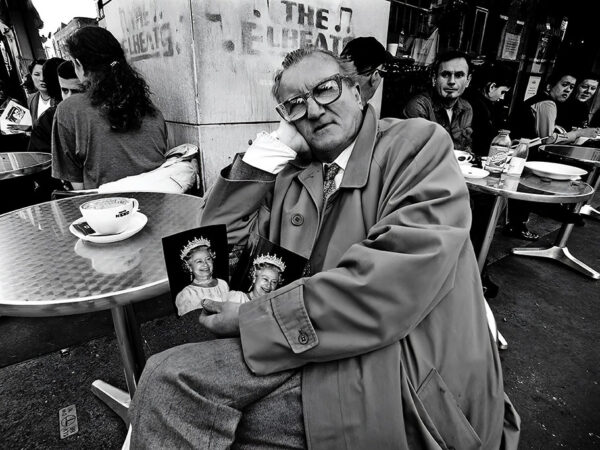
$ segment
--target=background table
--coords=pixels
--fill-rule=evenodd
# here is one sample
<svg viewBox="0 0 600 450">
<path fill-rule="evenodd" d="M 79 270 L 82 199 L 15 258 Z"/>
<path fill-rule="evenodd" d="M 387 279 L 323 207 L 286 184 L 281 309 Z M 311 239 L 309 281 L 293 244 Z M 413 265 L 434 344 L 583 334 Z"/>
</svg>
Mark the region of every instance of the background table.
<svg viewBox="0 0 600 450">
<path fill-rule="evenodd" d="M 91 199 L 116 195 L 85 195 L 39 204 L 0 215 L 0 314 L 15 316 L 52 316 L 84 313 L 110 309 L 121 354 L 129 395 L 133 394 L 145 362 L 139 330 L 131 304 L 166 293 L 169 289 L 161 242 L 163 237 L 199 226 L 203 199 L 189 195 L 133 192 L 122 195 L 138 199 L 140 211 L 148 217 L 148 223 L 140 232 L 126 240 L 110 244 L 95 244 L 81 241 L 69 231 L 69 225 L 80 216 L 79 205 Z M 97 379 L 93 384 L 92 390 L 127 422 L 128 394 Z"/>
<path fill-rule="evenodd" d="M 567 165 L 570 162 L 583 163 L 589 171 L 586 182 L 595 188 L 596 192 L 600 185 L 600 148 L 563 145 L 541 145 L 540 151 L 566 161 Z M 592 207 L 591 204 L 592 197 L 586 203 L 581 206 L 579 213 L 600 219 L 600 212 Z M 600 141 L 596 140 L 589 140 L 590 145 L 596 145 L 600 146 Z"/>
<path fill-rule="evenodd" d="M 12 152 L 7 153 L 0 153 L 0 180 L 10 179 L 37 173 L 49 168 L 51 165 L 51 155 L 47 153 L 35 152 Z"/>
<path fill-rule="evenodd" d="M 495 196 L 494 206 L 490 215 L 481 249 L 478 256 L 478 264 L 481 271 L 483 269 L 500 214 L 508 199 L 520 200 L 543 203 L 565 203 L 580 204 L 591 198 L 594 193 L 594 188 L 582 181 L 557 181 L 539 177 L 525 171 L 521 177 L 491 175 L 481 179 L 466 179 L 469 189 L 475 191 L 486 193 Z M 561 248 L 567 259 L 577 265 L 576 270 L 585 265 L 570 255 L 564 241 Z M 531 249 L 513 249 L 514 254 L 523 254 Z M 570 263 L 561 260 L 572 268 Z"/>
<path fill-rule="evenodd" d="M 495 196 L 494 204 L 488 220 L 484 237 L 477 259 L 479 270 L 482 271 L 484 267 L 500 214 L 505 207 L 508 199 L 524 200 L 545 203 L 571 203 L 585 201 L 593 195 L 594 189 L 585 182 L 555 181 L 540 178 L 530 173 L 525 172 L 521 177 L 508 176 L 505 174 L 488 176 L 480 179 L 466 178 L 467 184 L 470 190 Z M 488 322 L 492 335 L 496 337 L 499 347 L 505 349 L 509 345 L 498 330 L 490 308 L 486 303 L 486 307 Z M 563 250 L 572 257 L 565 246 Z"/>
</svg>

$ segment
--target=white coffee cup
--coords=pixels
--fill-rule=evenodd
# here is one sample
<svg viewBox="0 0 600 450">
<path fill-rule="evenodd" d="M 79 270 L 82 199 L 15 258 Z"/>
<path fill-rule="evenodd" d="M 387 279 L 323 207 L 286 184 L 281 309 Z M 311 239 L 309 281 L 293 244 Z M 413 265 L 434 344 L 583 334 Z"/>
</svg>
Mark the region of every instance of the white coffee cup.
<svg viewBox="0 0 600 450">
<path fill-rule="evenodd" d="M 137 199 L 122 197 L 107 197 L 88 201 L 80 206 L 80 210 L 84 218 L 87 222 L 97 233 L 105 235 L 110 234 L 117 234 L 126 230 L 134 214 L 138 211 L 139 205 Z"/>
<path fill-rule="evenodd" d="M 454 150 L 454 153 L 457 160 L 459 164 L 463 165 L 471 165 L 472 159 L 473 161 L 473 156 L 471 153 L 464 151 L 458 150 Z"/>
</svg>

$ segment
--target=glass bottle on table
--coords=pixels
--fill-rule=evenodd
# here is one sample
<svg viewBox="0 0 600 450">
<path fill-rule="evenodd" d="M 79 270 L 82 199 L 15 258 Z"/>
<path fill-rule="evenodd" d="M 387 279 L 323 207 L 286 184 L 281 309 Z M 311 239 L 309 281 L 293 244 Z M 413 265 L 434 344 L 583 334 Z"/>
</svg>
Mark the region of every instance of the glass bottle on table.
<svg viewBox="0 0 600 450">
<path fill-rule="evenodd" d="M 517 147 L 509 163 L 507 170 L 507 175 L 512 176 L 520 176 L 522 173 L 528 156 L 529 148 L 529 139 L 521 138 Z"/>
<path fill-rule="evenodd" d="M 491 142 L 490 148 L 485 169 L 493 173 L 502 173 L 506 165 L 510 150 L 511 142 L 509 134 L 509 130 L 501 129 L 498 134 Z"/>
</svg>

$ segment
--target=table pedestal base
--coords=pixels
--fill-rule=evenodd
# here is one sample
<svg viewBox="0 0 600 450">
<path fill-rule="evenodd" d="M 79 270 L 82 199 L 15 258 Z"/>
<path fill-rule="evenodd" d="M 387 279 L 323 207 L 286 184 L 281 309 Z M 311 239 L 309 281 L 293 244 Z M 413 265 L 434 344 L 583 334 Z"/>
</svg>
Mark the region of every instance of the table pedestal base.
<svg viewBox="0 0 600 450">
<path fill-rule="evenodd" d="M 567 247 L 554 246 L 547 248 L 516 248 L 512 249 L 512 253 L 516 255 L 547 258 L 555 260 L 577 271 L 594 279 L 600 279 L 600 273 L 585 264 L 573 256 L 572 256 Z"/>
<path fill-rule="evenodd" d="M 128 412 L 130 401 L 136 390 L 137 384 L 145 363 L 145 359 L 140 331 L 132 305 L 118 306 L 111 309 L 112 317 L 124 371 L 128 392 L 119 389 L 101 380 L 97 380 L 92 383 L 92 392 L 116 413 L 120 416 L 125 423 L 129 425 Z"/>
<path fill-rule="evenodd" d="M 129 426 L 128 410 L 130 402 L 130 397 L 128 393 L 105 382 L 100 380 L 97 380 L 92 383 L 92 392 L 120 417 Z"/>
<path fill-rule="evenodd" d="M 583 206 L 579 212 L 581 215 L 585 215 L 596 219 L 600 219 L 600 211 L 599 211 L 588 204 L 587 204 Z"/>
</svg>

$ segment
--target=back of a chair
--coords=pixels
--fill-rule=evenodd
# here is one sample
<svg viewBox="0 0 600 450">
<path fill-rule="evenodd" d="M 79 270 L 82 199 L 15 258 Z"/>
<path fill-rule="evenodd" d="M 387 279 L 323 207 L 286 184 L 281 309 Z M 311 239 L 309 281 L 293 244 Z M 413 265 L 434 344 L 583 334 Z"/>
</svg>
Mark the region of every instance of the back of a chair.
<svg viewBox="0 0 600 450">
<path fill-rule="evenodd" d="M 88 190 L 54 190 L 51 194 L 51 200 L 58 200 L 63 198 L 67 198 L 81 195 L 97 193 L 97 190 L 93 189 Z"/>
<path fill-rule="evenodd" d="M 199 147 L 196 156 L 196 160 L 198 164 L 198 169 L 196 177 L 196 182 L 193 187 L 186 192 L 186 193 L 197 196 L 202 197 L 205 192 L 205 188 L 204 165 L 202 159 L 202 151 Z"/>
</svg>

